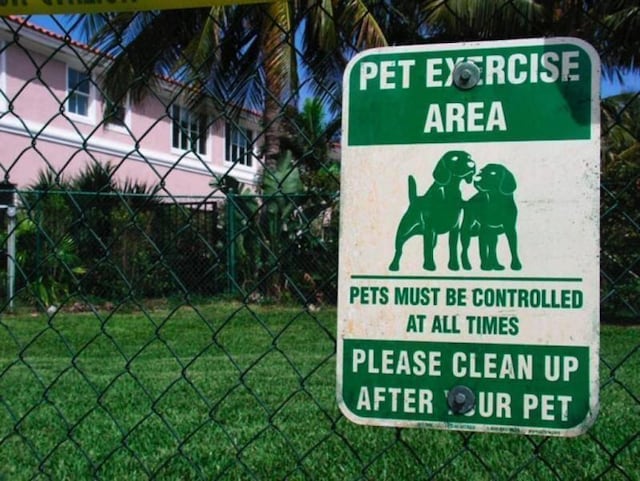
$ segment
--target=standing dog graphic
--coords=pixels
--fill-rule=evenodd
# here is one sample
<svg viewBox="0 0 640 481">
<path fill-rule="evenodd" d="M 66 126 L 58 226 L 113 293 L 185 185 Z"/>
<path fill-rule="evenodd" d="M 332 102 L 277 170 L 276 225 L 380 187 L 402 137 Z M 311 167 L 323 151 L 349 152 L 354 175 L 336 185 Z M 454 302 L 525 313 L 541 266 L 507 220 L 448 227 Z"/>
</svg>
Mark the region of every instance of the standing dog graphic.
<svg viewBox="0 0 640 481">
<path fill-rule="evenodd" d="M 462 267 L 467 270 L 472 269 L 467 255 L 471 237 L 478 236 L 481 265 L 481 270 L 504 270 L 497 257 L 497 243 L 499 234 L 505 234 L 507 239 L 511 255 L 511 269 L 519 271 L 522 267 L 518 256 L 516 224 L 517 210 L 513 195 L 516 189 L 516 181 L 514 176 L 507 168 L 500 164 L 487 164 L 480 172 L 473 185 L 479 191 L 464 204 L 462 226 L 460 232 L 460 236 L 462 247 Z"/>
<path fill-rule="evenodd" d="M 416 182 L 413 176 L 408 177 L 409 205 L 398 226 L 395 241 L 395 255 L 388 269 L 394 272 L 398 270 L 404 244 L 410 238 L 416 235 L 423 235 L 423 267 L 427 270 L 435 270 L 434 251 L 438 235 L 449 233 L 449 268 L 453 270 L 459 270 L 457 248 L 463 203 L 460 188 L 461 181 L 471 182 L 475 173 L 475 163 L 467 152 L 461 151 L 449 151 L 444 154 L 435 167 L 433 174 L 434 182 L 423 196 L 418 196 Z"/>
</svg>

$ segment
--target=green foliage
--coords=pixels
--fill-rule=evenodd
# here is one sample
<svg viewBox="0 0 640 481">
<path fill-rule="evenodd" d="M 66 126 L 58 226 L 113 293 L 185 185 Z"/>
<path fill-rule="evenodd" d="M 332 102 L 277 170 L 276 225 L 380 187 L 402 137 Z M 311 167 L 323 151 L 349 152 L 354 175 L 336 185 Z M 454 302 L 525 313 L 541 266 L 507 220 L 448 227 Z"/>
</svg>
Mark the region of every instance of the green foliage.
<svg viewBox="0 0 640 481">
<path fill-rule="evenodd" d="M 218 204 L 214 201 L 186 205 L 163 203 L 157 206 L 147 243 L 155 245 L 153 282 L 164 281 L 160 295 L 176 294 L 192 296 L 209 296 L 222 292 L 227 288 L 224 261 L 221 257 L 222 245 L 222 229 L 218 222 Z M 144 293 L 149 297 L 151 289 Z"/>
<path fill-rule="evenodd" d="M 52 188 L 66 185 L 46 174 L 41 174 L 35 186 L 43 190 L 24 192 L 21 199 L 27 210 L 19 210 L 16 229 L 17 249 L 16 256 L 18 276 L 18 288 L 24 287 L 40 308 L 45 309 L 50 306 L 58 304 L 67 297 L 80 276 L 87 272 L 79 255 L 76 240 L 68 230 L 72 216 L 63 197 L 49 192 Z"/>
<path fill-rule="evenodd" d="M 300 171 L 300 177 L 307 189 L 322 192 L 336 192 L 339 188 L 339 164 L 336 159 L 331 158 L 331 145 L 338 142 L 338 134 L 340 126 L 339 118 L 327 119 L 325 107 L 320 98 L 314 97 L 305 99 L 301 112 L 291 107 L 286 110 L 283 132 L 284 137 L 280 140 L 283 148 L 291 150 L 294 158 L 299 159 L 296 164 Z"/>
<path fill-rule="evenodd" d="M 225 287 L 221 282 L 223 264 L 214 250 L 218 239 L 217 210 L 214 202 L 190 206 L 174 205 L 160 201 L 154 194 L 154 189 L 142 184 L 129 181 L 116 183 L 116 169 L 111 165 L 95 164 L 80 172 L 74 179 L 63 180 L 49 172 L 42 172 L 29 190 L 20 193 L 22 207 L 19 211 L 17 230 L 17 287 L 27 301 L 45 309 L 52 305 L 69 304 L 75 299 L 94 298 L 114 301 L 174 294 L 215 294 Z"/>
<path fill-rule="evenodd" d="M 20 247 L 16 254 L 16 259 L 21 271 L 25 276 L 26 285 L 40 307 L 45 308 L 54 305 L 59 305 L 62 300 L 68 296 L 71 287 L 86 270 L 81 264 L 73 238 L 66 234 L 54 244 L 50 244 L 44 248 L 40 247 L 42 257 L 32 255 L 39 247 L 34 246 L 38 227 L 29 219 L 23 219 L 18 225 L 16 234 Z M 30 273 L 34 273 L 36 275 L 31 278 Z"/>
<path fill-rule="evenodd" d="M 252 293 L 256 272 L 262 267 L 260 253 L 260 241 L 252 227 L 257 224 L 260 204 L 258 196 L 254 195 L 247 187 L 238 185 L 235 189 L 227 193 L 226 206 L 222 220 L 223 227 L 226 231 L 227 236 L 226 243 L 227 267 L 229 279 L 229 291 L 234 292 L 238 291 Z"/>
<path fill-rule="evenodd" d="M 337 235 L 324 235 L 325 230 L 332 227 L 337 234 L 337 225 L 328 226 L 326 211 L 333 205 L 334 199 L 332 195 L 323 195 L 307 191 L 301 177 L 301 170 L 290 151 L 286 151 L 278 158 L 274 169 L 263 174 L 261 195 L 255 195 L 245 188 L 237 188 L 228 194 L 226 221 L 228 230 L 229 270 L 232 286 L 241 288 L 242 293 L 252 298 L 262 296 L 279 301 L 291 299 L 307 304 L 335 299 L 335 283 L 333 276 L 337 259 Z"/>
<path fill-rule="evenodd" d="M 228 198 L 226 213 L 218 220 L 216 203 L 189 206 L 160 202 L 149 187 L 128 182 L 116 183 L 116 169 L 110 165 L 92 165 L 67 182 L 43 174 L 33 190 L 22 193 L 24 208 L 18 234 L 20 287 L 43 308 L 87 297 L 114 302 L 171 295 L 191 296 L 216 294 L 230 288 L 256 299 L 288 300 L 312 304 L 335 300 L 334 270 L 337 257 L 337 212 L 335 195 L 308 191 L 302 179 L 302 167 L 288 151 L 279 157 L 275 168 L 264 174 L 260 195 L 230 180 L 225 188 Z M 227 231 L 227 252 L 220 233 Z"/>
<path fill-rule="evenodd" d="M 637 96 L 625 94 L 605 100 L 602 109 L 603 138 L 602 147 L 601 244 L 602 258 L 601 256 L 603 310 L 605 320 L 637 319 L 640 312 L 640 256 L 638 249 L 640 242 L 640 165 L 640 101 Z"/>
<path fill-rule="evenodd" d="M 298 167 L 294 165 L 291 151 L 285 151 L 278 159 L 275 170 L 263 174 L 262 186 L 263 190 L 259 229 L 263 250 L 262 260 L 263 264 L 262 276 L 266 277 L 266 287 L 267 293 L 279 299 L 285 289 L 284 283 L 287 272 L 287 260 L 291 260 L 291 250 L 295 248 L 297 239 L 304 235 L 306 218 L 304 210 L 304 202 L 306 198 Z"/>
</svg>

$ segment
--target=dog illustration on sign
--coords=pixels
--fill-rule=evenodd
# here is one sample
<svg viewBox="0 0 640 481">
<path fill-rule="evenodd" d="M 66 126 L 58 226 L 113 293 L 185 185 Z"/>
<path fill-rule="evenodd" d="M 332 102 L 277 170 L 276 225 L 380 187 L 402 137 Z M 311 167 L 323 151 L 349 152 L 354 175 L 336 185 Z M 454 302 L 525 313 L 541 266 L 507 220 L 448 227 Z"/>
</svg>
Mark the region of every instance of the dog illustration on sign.
<svg viewBox="0 0 640 481">
<path fill-rule="evenodd" d="M 515 178 L 507 168 L 500 164 L 489 164 L 482 168 L 478 176 L 474 181 L 474 187 L 479 191 L 464 204 L 460 237 L 462 246 L 462 265 L 465 270 L 472 269 L 467 255 L 471 237 L 478 236 L 480 267 L 483 270 L 504 270 L 497 257 L 497 244 L 499 235 L 504 234 L 507 239 L 511 256 L 511 270 L 520 270 L 522 266 L 518 254 L 518 247 L 516 225 L 517 209 L 513 196 L 517 186 Z"/>
<path fill-rule="evenodd" d="M 404 244 L 411 236 L 423 235 L 424 262 L 423 267 L 427 270 L 435 270 L 434 250 L 438 235 L 447 233 L 449 244 L 449 270 L 459 270 L 458 253 L 458 239 L 461 244 L 461 265 L 466 270 L 472 269 L 468 253 L 471 237 L 478 237 L 480 268 L 485 271 L 504 270 L 497 257 L 497 246 L 499 235 L 504 234 L 507 240 L 511 256 L 511 270 L 520 270 L 522 266 L 518 254 L 518 245 L 516 225 L 517 209 L 513 195 L 517 186 L 515 176 L 502 164 L 488 164 L 476 175 L 475 163 L 469 154 L 463 151 L 449 151 L 440 159 L 433 173 L 434 182 L 423 196 L 417 196 L 415 178 L 409 175 L 409 206 L 399 224 L 396 234 L 394 257 L 389 267 L 392 272 L 398 270 Z M 462 180 L 473 183 L 477 193 L 465 202 L 462 197 L 460 186 Z"/>
<path fill-rule="evenodd" d="M 424 195 L 418 197 L 416 181 L 412 175 L 408 179 L 409 205 L 398 226 L 395 239 L 395 255 L 389 267 L 391 271 L 398 271 L 404 245 L 408 239 L 416 235 L 421 235 L 423 239 L 423 267 L 427 270 L 436 270 L 434 251 L 438 235 L 449 234 L 449 268 L 453 270 L 459 270 L 459 263 L 457 253 L 457 247 L 463 203 L 460 185 L 463 180 L 470 184 L 476 172 L 476 164 L 468 153 L 463 151 L 449 151 L 444 154 L 437 164 L 433 172 L 434 181 Z"/>
</svg>

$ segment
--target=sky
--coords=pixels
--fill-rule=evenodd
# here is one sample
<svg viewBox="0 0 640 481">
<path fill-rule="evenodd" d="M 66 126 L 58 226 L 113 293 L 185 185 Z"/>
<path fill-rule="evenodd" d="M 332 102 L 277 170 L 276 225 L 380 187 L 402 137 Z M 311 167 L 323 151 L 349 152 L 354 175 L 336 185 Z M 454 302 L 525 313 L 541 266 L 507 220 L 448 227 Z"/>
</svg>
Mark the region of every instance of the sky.
<svg viewBox="0 0 640 481">
<path fill-rule="evenodd" d="M 636 72 L 634 73 L 629 73 L 623 76 L 622 81 L 615 80 L 615 81 L 603 78 L 601 86 L 601 96 L 604 98 L 622 93 L 631 92 L 636 92 L 640 91 L 640 74 Z"/>
<path fill-rule="evenodd" d="M 601 81 L 601 97 L 604 98 L 628 92 L 636 92 L 640 91 L 640 72 L 632 72 L 621 76 L 619 79 L 610 79 L 604 76 Z M 41 26 L 57 33 L 65 33 L 60 26 L 68 24 L 68 16 L 63 16 L 33 15 L 30 19 L 31 22 Z M 73 37 L 82 41 L 80 32 L 75 32 Z"/>
</svg>

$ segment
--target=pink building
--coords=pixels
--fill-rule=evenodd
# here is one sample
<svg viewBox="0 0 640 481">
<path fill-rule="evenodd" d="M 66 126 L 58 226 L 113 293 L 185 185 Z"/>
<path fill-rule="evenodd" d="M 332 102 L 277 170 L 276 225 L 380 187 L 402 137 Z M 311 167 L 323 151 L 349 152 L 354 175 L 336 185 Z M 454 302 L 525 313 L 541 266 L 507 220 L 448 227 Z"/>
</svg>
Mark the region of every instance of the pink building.
<svg viewBox="0 0 640 481">
<path fill-rule="evenodd" d="M 245 113 L 239 122 L 229 122 L 211 109 L 191 110 L 185 107 L 184 86 L 170 80 L 160 81 L 161 87 L 138 104 L 133 104 L 126 99 L 114 106 L 101 95 L 98 80 L 99 72 L 89 69 L 98 54 L 88 46 L 76 42 L 64 43 L 64 37 L 13 16 L 0 24 L 0 180 L 6 179 L 23 189 L 34 182 L 40 172 L 50 169 L 69 179 L 88 163 L 110 163 L 117 168 L 117 181 L 128 179 L 162 187 L 161 194 L 207 196 L 222 176 L 229 175 L 246 184 L 256 184 L 260 164 L 256 139 L 260 118 L 257 114 Z"/>
</svg>

